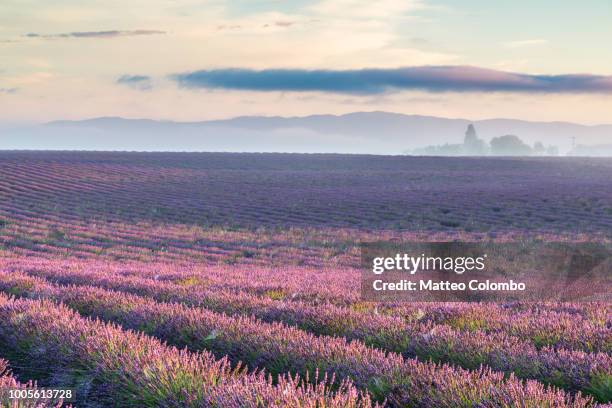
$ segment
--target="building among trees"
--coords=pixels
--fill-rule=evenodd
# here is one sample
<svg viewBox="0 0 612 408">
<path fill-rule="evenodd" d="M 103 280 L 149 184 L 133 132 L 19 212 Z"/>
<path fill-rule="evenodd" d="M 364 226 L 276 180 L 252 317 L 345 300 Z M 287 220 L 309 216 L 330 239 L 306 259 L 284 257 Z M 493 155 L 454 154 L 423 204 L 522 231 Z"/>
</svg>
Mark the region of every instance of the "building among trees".
<svg viewBox="0 0 612 408">
<path fill-rule="evenodd" d="M 525 143 L 517 135 L 505 135 L 492 138 L 489 143 L 479 138 L 476 130 L 473 124 L 469 124 L 465 133 L 463 144 L 449 144 L 430 146 L 413 150 L 411 153 L 415 155 L 442 156 L 529 156 L 537 155 L 540 156 L 554 156 L 558 155 L 558 148 L 555 146 L 545 146 L 540 142 L 536 142 L 533 147 Z"/>
</svg>

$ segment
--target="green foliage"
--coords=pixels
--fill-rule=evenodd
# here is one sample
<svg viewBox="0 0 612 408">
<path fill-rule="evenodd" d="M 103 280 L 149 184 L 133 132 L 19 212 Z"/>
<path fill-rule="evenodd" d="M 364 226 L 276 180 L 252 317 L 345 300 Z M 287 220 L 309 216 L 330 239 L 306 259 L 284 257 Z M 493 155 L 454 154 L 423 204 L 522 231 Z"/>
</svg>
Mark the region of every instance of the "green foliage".
<svg viewBox="0 0 612 408">
<path fill-rule="evenodd" d="M 47 235 L 47 239 L 54 241 L 62 241 L 66 239 L 66 234 L 62 231 L 56 227 L 52 227 L 49 231 Z"/>
<path fill-rule="evenodd" d="M 206 283 L 206 281 L 200 277 L 196 276 L 189 276 L 191 277 L 186 277 L 178 280 L 174 282 L 178 285 L 185 286 L 197 286 L 202 285 Z"/>
<path fill-rule="evenodd" d="M 281 289 L 269 289 L 271 290 L 267 290 L 264 294 L 264 296 L 269 298 L 273 300 L 282 300 L 286 298 L 287 294 Z"/>
<path fill-rule="evenodd" d="M 386 396 L 391 392 L 391 387 L 387 380 L 380 377 L 373 377 L 370 381 L 368 385 L 368 389 L 373 399 L 379 401 L 384 400 Z"/>
<path fill-rule="evenodd" d="M 469 316 L 459 316 L 459 317 L 449 320 L 448 324 L 452 327 L 461 330 L 471 331 L 471 332 L 479 330 L 486 330 L 488 327 L 488 321 L 484 318 L 477 318 Z"/>
<path fill-rule="evenodd" d="M 559 336 L 552 333 L 548 334 L 544 333 L 540 334 L 532 337 L 532 341 L 535 346 L 539 349 L 543 348 L 543 347 L 556 344 L 559 340 Z"/>
<path fill-rule="evenodd" d="M 612 401 L 612 375 L 607 373 L 599 373 L 594 375 L 591 379 L 589 386 L 587 388 L 587 392 L 595 397 L 598 401 L 603 402 L 607 402 Z"/>
</svg>

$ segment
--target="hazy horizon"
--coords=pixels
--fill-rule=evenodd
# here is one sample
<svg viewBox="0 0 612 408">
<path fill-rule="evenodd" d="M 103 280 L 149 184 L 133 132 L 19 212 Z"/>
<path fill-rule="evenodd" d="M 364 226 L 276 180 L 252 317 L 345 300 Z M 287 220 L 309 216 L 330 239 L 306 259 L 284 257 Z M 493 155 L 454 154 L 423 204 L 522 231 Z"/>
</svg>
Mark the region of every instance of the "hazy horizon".
<svg viewBox="0 0 612 408">
<path fill-rule="evenodd" d="M 455 120 L 463 120 L 471 122 L 502 120 L 519 121 L 533 123 L 549 123 L 574 124 L 583 126 L 592 127 L 612 125 L 612 117 L 606 122 L 591 123 L 567 120 L 530 120 L 517 117 L 492 116 L 477 119 L 468 117 L 439 116 L 432 114 L 415 114 L 408 112 L 404 112 L 372 109 L 374 110 L 361 110 L 342 113 L 326 113 L 322 112 L 297 115 L 280 115 L 271 113 L 258 115 L 254 114 L 250 115 L 233 115 L 214 117 L 207 117 L 195 118 L 191 120 L 183 120 L 167 119 L 155 117 L 119 115 L 88 116 L 77 119 L 70 119 L 63 117 L 59 117 L 47 120 L 0 121 L 0 126 L 41 125 L 50 124 L 56 122 L 83 122 L 101 119 L 114 119 L 139 121 L 172 122 L 186 124 L 219 121 L 224 121 L 245 118 L 264 118 L 269 119 L 276 118 L 291 119 L 324 116 L 342 117 L 346 115 L 379 113 L 397 115 L 446 119 Z"/>
<path fill-rule="evenodd" d="M 26 124 L 0 127 L 0 149 L 23 150 L 179 151 L 327 153 L 439 155 L 443 156 L 480 155 L 560 155 L 573 154 L 585 156 L 612 156 L 612 125 L 589 126 L 567 122 L 540 122 L 505 119 L 471 120 L 375 111 L 371 112 L 355 112 L 343 115 L 326 114 L 288 117 L 276 116 L 244 116 L 222 120 L 185 122 L 105 117 L 73 121 L 54 121 L 41 124 Z M 515 147 L 511 150 L 497 150 L 493 147 L 501 138 Z M 471 124 L 475 126 L 473 140 L 466 145 L 466 131 Z"/>
</svg>

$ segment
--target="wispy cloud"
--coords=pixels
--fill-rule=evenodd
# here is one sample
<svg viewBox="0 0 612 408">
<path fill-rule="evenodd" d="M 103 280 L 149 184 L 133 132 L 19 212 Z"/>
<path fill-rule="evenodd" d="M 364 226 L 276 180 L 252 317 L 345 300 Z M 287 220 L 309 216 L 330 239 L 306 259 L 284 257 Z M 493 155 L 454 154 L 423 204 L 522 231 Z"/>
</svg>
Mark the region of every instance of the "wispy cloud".
<svg viewBox="0 0 612 408">
<path fill-rule="evenodd" d="M 152 90 L 152 85 L 151 79 L 149 76 L 141 75 L 123 75 L 116 80 L 117 84 L 125 85 L 139 90 Z"/>
<path fill-rule="evenodd" d="M 289 27 L 295 24 L 295 22 L 293 21 L 275 21 L 273 24 L 278 27 Z"/>
<path fill-rule="evenodd" d="M 267 22 L 259 25 L 255 24 L 246 25 L 238 24 L 225 24 L 217 25 L 217 31 L 221 31 L 225 30 L 227 31 L 250 30 L 256 30 L 256 27 L 271 28 L 288 28 L 294 26 L 299 23 L 295 21 L 289 21 L 281 20 L 279 21 Z M 307 23 L 301 23 L 304 25 Z"/>
<path fill-rule="evenodd" d="M 217 28 L 218 31 L 229 30 L 239 30 L 243 28 L 242 26 L 237 24 L 233 25 L 227 25 L 223 24 L 225 25 L 218 25 Z"/>
<path fill-rule="evenodd" d="M 0 93 L 7 94 L 13 94 L 17 92 L 18 90 L 18 88 L 16 88 L 12 87 L 14 88 L 0 88 Z"/>
<path fill-rule="evenodd" d="M 529 40 L 525 40 L 511 41 L 503 43 L 504 46 L 510 48 L 518 48 L 535 46 L 544 45 L 548 44 L 548 41 L 544 39 L 527 39 Z"/>
<path fill-rule="evenodd" d="M 184 88 L 230 89 L 235 90 L 270 91 L 290 91 L 303 92 L 312 91 L 351 94 L 377 94 L 391 91 L 408 90 L 422 90 L 434 92 L 510 92 L 533 93 L 612 93 L 612 76 L 581 74 L 555 75 L 537 75 L 507 72 L 468 66 L 424 66 L 391 69 L 329 70 L 277 69 L 254 70 L 248 69 L 225 69 L 203 70 L 172 75 L 171 78 Z"/>
<path fill-rule="evenodd" d="M 166 32 L 161 30 L 106 30 L 104 31 L 82 31 L 63 33 L 50 34 L 30 33 L 25 34 L 24 36 L 30 38 L 56 39 L 59 38 L 108 38 L 123 37 L 136 36 L 155 35 L 166 34 Z"/>
</svg>

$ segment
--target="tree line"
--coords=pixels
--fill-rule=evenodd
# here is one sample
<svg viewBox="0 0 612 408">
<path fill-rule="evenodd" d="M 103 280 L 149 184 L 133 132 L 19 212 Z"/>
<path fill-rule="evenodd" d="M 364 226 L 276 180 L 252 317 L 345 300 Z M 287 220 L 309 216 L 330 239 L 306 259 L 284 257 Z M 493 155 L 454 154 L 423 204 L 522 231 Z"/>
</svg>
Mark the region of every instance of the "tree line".
<svg viewBox="0 0 612 408">
<path fill-rule="evenodd" d="M 416 155 L 449 156 L 532 156 L 559 156 L 559 151 L 558 147 L 552 145 L 546 146 L 541 142 L 537 142 L 532 146 L 528 145 L 515 135 L 505 135 L 492 138 L 489 143 L 479 138 L 474 125 L 470 124 L 466 130 L 464 140 L 462 144 L 449 144 L 428 146 L 423 148 L 414 149 L 410 153 Z"/>
</svg>

